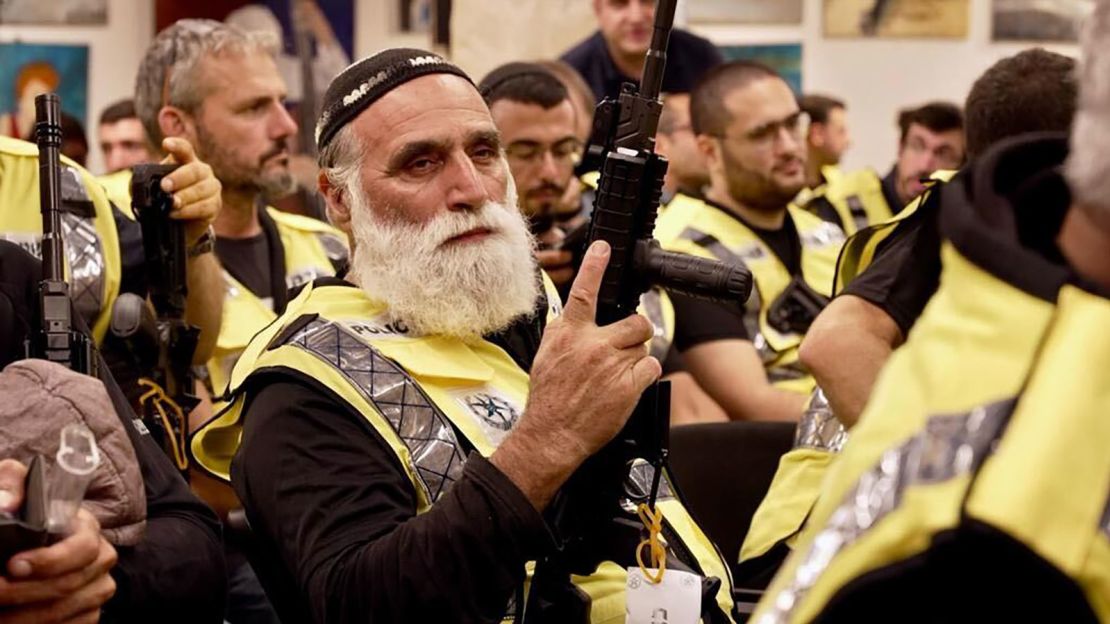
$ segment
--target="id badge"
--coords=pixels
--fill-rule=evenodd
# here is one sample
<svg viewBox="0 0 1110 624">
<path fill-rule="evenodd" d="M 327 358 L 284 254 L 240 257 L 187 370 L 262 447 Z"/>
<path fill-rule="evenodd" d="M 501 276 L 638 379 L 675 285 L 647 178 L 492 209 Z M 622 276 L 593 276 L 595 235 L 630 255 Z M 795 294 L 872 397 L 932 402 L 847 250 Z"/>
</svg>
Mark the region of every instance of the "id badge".
<svg viewBox="0 0 1110 624">
<path fill-rule="evenodd" d="M 677 570 L 666 570 L 660 583 L 654 584 L 644 576 L 643 572 L 637 567 L 629 567 L 626 589 L 626 624 L 698 624 L 701 612 L 702 580 L 699 575 Z"/>
</svg>

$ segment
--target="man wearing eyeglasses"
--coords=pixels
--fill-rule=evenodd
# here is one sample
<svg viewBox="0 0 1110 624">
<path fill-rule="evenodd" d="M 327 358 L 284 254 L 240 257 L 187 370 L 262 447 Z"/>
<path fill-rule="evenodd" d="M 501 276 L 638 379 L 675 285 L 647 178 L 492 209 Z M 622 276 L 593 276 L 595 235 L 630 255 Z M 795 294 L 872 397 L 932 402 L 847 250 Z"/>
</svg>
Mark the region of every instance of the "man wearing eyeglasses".
<svg viewBox="0 0 1110 624">
<path fill-rule="evenodd" d="M 734 419 L 795 421 L 800 417 L 808 393 L 813 389 L 814 381 L 798 360 L 797 349 L 813 317 L 827 302 L 838 253 L 844 237 L 839 228 L 789 204 L 805 185 L 805 133 L 808 122 L 788 84 L 773 70 L 759 63 L 736 61 L 710 70 L 691 95 L 691 120 L 699 149 L 707 162 L 710 180 L 703 199 L 682 212 L 663 212 L 656 231 L 673 234 L 661 239 L 666 248 L 748 266 L 757 285 L 745 307 L 704 302 L 672 294 L 676 317 L 676 342 L 688 369 L 712 398 Z"/>
<path fill-rule="evenodd" d="M 937 171 L 955 171 L 963 165 L 966 155 L 963 113 L 958 106 L 945 102 L 931 102 L 918 107 L 900 111 L 898 119 L 900 138 L 897 160 L 889 173 L 881 179 L 871 168 L 846 174 L 830 181 L 823 192 L 808 202 L 807 209 L 836 224 L 849 234 L 869 226 L 889 220 L 922 193 L 926 187 L 925 182 Z"/>
<path fill-rule="evenodd" d="M 558 249 L 565 233 L 554 224 L 561 201 L 566 194 L 567 186 L 574 182 L 574 167 L 583 147 L 576 133 L 576 112 L 566 87 L 544 67 L 531 63 L 510 63 L 495 69 L 481 81 L 478 88 L 490 109 L 495 124 L 501 134 L 508 163 L 517 188 L 519 207 L 527 219 L 538 243 L 537 260 L 557 287 L 569 286 L 574 276 L 571 252 Z"/>
</svg>

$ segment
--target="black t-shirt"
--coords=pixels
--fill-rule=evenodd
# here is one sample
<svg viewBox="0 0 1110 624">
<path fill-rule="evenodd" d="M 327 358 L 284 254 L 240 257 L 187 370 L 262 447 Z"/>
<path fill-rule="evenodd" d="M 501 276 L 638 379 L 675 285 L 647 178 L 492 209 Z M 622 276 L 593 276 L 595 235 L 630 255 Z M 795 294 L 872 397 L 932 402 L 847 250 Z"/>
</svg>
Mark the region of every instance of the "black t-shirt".
<svg viewBox="0 0 1110 624">
<path fill-rule="evenodd" d="M 723 58 L 719 50 L 708 40 L 683 30 L 675 29 L 671 34 L 668 46 L 666 63 L 661 91 L 668 93 L 686 93 L 691 91 L 698 80 L 707 70 L 723 62 Z M 627 77 L 622 74 L 611 58 L 603 36 L 599 31 L 563 54 L 561 59 L 576 69 L 593 91 L 597 99 L 619 97 L 622 83 L 638 81 L 639 77 Z"/>
<path fill-rule="evenodd" d="M 893 232 L 879 244 L 873 261 L 865 270 L 848 284 L 840 295 L 847 294 L 857 296 L 882 309 L 898 326 L 905 337 L 939 286 L 941 267 L 940 256 L 941 240 L 939 230 L 939 217 L 942 193 L 938 189 L 931 192 L 913 214 L 899 222 Z"/>
<path fill-rule="evenodd" d="M 273 301 L 271 273 L 272 260 L 267 236 L 264 232 L 252 237 L 240 239 L 217 237 L 215 251 L 221 263 L 232 276 L 256 296 L 265 301 Z"/>
<path fill-rule="evenodd" d="M 753 340 L 744 324 L 744 306 L 711 302 L 671 292 L 670 296 L 674 307 L 676 323 L 675 334 L 675 346 L 681 352 L 704 343 L 728 339 Z M 783 226 L 777 230 L 770 230 L 754 227 L 738 216 L 722 208 L 725 212 L 749 228 L 780 259 L 792 276 L 801 274 L 801 244 L 796 227 L 789 212 L 785 213 Z"/>
</svg>

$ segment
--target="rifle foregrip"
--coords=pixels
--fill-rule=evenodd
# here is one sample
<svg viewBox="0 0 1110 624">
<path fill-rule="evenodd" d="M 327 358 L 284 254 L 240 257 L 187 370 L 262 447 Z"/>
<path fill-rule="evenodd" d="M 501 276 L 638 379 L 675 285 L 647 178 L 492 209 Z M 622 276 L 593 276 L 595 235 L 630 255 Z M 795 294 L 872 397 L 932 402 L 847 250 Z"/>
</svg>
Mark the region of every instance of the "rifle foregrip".
<svg viewBox="0 0 1110 624">
<path fill-rule="evenodd" d="M 641 252 L 644 257 L 644 264 L 651 276 L 651 281 L 664 289 L 681 293 L 692 297 L 719 302 L 744 304 L 752 293 L 753 281 L 750 271 L 744 267 L 684 254 L 665 251 L 659 248 L 657 242 L 645 243 Z"/>
</svg>

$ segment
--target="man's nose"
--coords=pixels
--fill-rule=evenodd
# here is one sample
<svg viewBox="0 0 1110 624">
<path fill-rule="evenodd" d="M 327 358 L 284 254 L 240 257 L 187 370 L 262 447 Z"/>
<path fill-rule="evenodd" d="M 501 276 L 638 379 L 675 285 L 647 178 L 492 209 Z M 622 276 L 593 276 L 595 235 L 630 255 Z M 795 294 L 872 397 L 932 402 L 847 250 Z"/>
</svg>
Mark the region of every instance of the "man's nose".
<svg viewBox="0 0 1110 624">
<path fill-rule="evenodd" d="M 285 138 L 294 135 L 298 130 L 298 125 L 283 105 L 277 102 L 271 122 L 270 133 L 270 138 L 275 139 Z"/>
<path fill-rule="evenodd" d="M 451 160 L 446 173 L 450 177 L 448 181 L 447 205 L 450 210 L 473 210 L 479 208 L 490 199 L 484 183 L 483 175 L 467 155 L 459 155 Z"/>
</svg>

